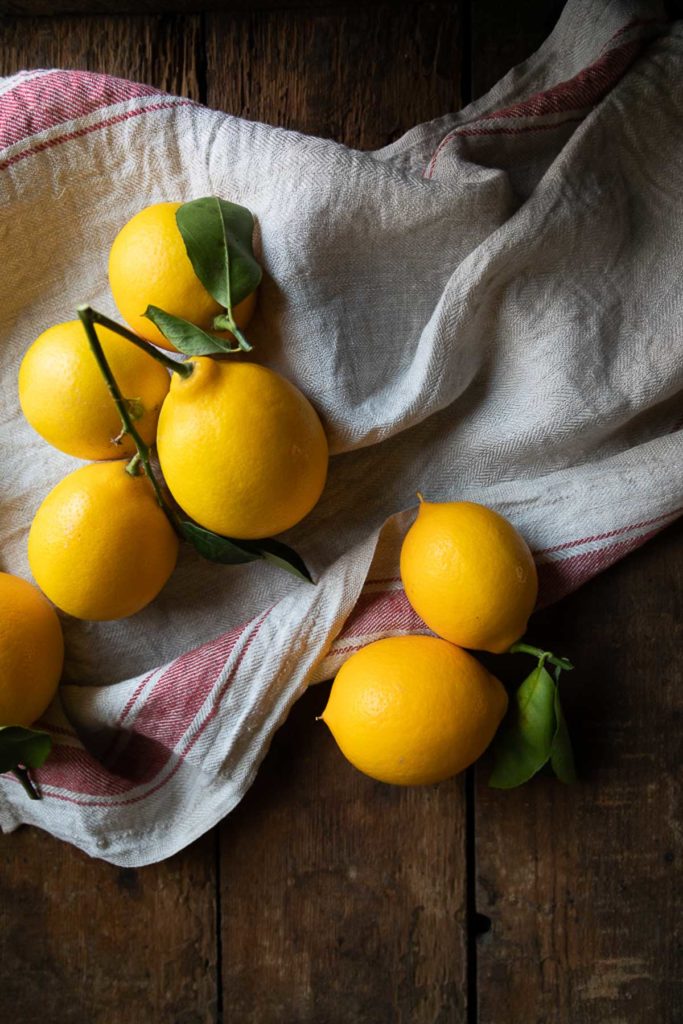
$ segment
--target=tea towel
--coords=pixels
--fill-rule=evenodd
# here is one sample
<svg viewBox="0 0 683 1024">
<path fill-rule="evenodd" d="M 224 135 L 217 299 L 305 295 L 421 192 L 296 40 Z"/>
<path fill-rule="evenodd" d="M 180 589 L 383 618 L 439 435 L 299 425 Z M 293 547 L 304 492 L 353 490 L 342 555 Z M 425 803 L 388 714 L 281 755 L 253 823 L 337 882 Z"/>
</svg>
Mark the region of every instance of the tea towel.
<svg viewBox="0 0 683 1024">
<path fill-rule="evenodd" d="M 28 822 L 117 865 L 138 866 L 168 857 L 210 828 L 236 805 L 251 783 L 274 733 L 307 685 L 330 677 L 351 651 L 380 636 L 425 631 L 401 591 L 397 555 L 420 491 L 431 500 L 469 499 L 497 508 L 525 533 L 538 563 L 543 601 L 555 600 L 641 544 L 677 517 L 683 505 L 681 406 L 683 285 L 683 25 L 666 23 L 658 4 L 644 0 L 570 0 L 554 32 L 541 49 L 470 106 L 414 128 L 392 145 L 371 153 L 227 115 L 136 83 L 78 71 L 31 70 L 0 80 L 0 376 L 0 568 L 30 578 L 25 545 L 30 520 L 46 492 L 78 463 L 48 447 L 21 418 L 16 391 L 17 368 L 29 344 L 46 326 L 72 317 L 81 301 L 116 316 L 106 283 L 107 250 L 121 225 L 146 204 L 217 194 L 254 211 L 264 280 L 250 335 L 256 358 L 294 380 L 318 408 L 331 443 L 329 485 L 314 512 L 284 538 L 304 556 L 317 580 L 313 587 L 261 563 L 238 567 L 211 565 L 184 548 L 173 578 L 152 606 L 122 622 L 90 623 L 63 618 L 67 647 L 65 685 L 41 723 L 54 737 L 53 755 L 37 776 L 44 799 L 31 803 L 11 776 L 0 776 L 0 826 L 5 832 Z"/>
</svg>

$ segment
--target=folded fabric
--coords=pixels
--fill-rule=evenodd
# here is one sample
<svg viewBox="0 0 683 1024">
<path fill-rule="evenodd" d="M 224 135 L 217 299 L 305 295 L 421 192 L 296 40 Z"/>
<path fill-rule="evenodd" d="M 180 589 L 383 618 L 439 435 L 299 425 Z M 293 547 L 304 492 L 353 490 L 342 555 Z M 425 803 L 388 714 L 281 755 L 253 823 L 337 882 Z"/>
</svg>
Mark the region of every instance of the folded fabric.
<svg viewBox="0 0 683 1024">
<path fill-rule="evenodd" d="M 15 386 L 20 359 L 35 336 L 85 302 L 116 316 L 107 285 L 107 252 L 118 229 L 140 208 L 158 201 L 216 194 L 248 206 L 258 219 L 257 245 L 265 276 L 251 335 L 257 358 L 296 382 L 321 413 L 333 451 L 328 486 L 315 512 L 284 538 L 300 551 L 318 581 L 313 587 L 261 563 L 232 568 L 206 563 L 186 545 L 172 580 L 152 605 L 129 620 L 104 624 L 63 619 L 67 646 L 66 682 L 43 722 L 55 741 L 51 759 L 36 775 L 44 798 L 32 803 L 10 775 L 0 776 L 0 826 L 6 831 L 30 822 L 114 864 L 137 866 L 167 857 L 213 826 L 240 801 L 291 705 L 309 684 L 330 677 L 349 652 L 382 635 L 427 631 L 406 603 L 398 575 L 398 551 L 420 491 L 431 500 L 473 499 L 499 509 L 523 531 L 537 558 L 544 602 L 555 600 L 639 545 L 678 516 L 683 504 L 681 378 L 683 159 L 682 24 L 666 24 L 656 3 L 570 0 L 553 34 L 534 56 L 509 73 L 489 94 L 461 111 L 414 128 L 394 144 L 376 152 L 357 152 L 335 143 L 229 116 L 131 82 L 75 71 L 28 71 L 0 81 L 1 393 L 0 567 L 29 579 L 25 537 L 34 512 L 49 489 L 78 463 L 48 447 L 22 419 Z"/>
</svg>

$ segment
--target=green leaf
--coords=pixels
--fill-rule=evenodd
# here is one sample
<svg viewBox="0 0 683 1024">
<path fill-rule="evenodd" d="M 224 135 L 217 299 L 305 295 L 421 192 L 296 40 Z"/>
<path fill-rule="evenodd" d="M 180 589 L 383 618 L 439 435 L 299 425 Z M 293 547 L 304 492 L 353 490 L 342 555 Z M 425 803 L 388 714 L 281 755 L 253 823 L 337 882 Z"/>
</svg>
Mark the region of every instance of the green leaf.
<svg viewBox="0 0 683 1024">
<path fill-rule="evenodd" d="M 227 564 L 242 564 L 257 560 L 265 560 L 288 572 L 311 583 L 312 579 L 305 564 L 299 555 L 284 543 L 270 539 L 262 539 L 257 541 L 235 540 L 225 537 L 187 520 L 180 518 L 180 527 L 184 536 L 202 556 L 211 561 Z"/>
<path fill-rule="evenodd" d="M 262 558 L 276 566 L 285 570 L 309 582 L 313 582 L 311 575 L 302 558 L 293 549 L 281 542 L 271 539 L 262 539 L 253 543 L 258 549 Z"/>
<path fill-rule="evenodd" d="M 240 542 L 236 542 L 187 520 L 181 519 L 180 524 L 183 535 L 203 557 L 211 561 L 227 564 L 240 564 L 258 560 L 261 556 L 242 547 Z"/>
<path fill-rule="evenodd" d="M 571 742 L 566 722 L 561 707 L 559 692 L 559 686 L 556 685 L 554 706 L 556 726 L 555 734 L 551 745 L 550 760 L 551 766 L 555 774 L 560 781 L 569 784 L 576 782 L 577 776 Z"/>
<path fill-rule="evenodd" d="M 216 197 L 212 196 L 188 202 L 180 206 L 176 214 L 176 220 L 189 257 L 197 276 L 213 298 L 229 311 L 254 291 L 261 281 L 262 271 L 254 256 L 252 241 L 255 220 L 247 208 Z"/>
<path fill-rule="evenodd" d="M 521 785 L 533 776 L 549 759 L 556 730 L 555 715 L 555 682 L 541 663 L 531 673 L 518 689 L 504 725 L 494 744 L 495 766 L 489 781 L 489 786 L 506 789 Z"/>
<path fill-rule="evenodd" d="M 171 343 L 182 353 L 195 356 L 232 353 L 240 350 L 238 346 L 233 348 L 228 341 L 209 334 L 200 328 L 186 320 L 168 313 L 158 307 L 149 305 L 143 315 L 152 322 Z"/>
<path fill-rule="evenodd" d="M 30 768 L 38 768 L 42 766 L 51 752 L 52 744 L 50 736 L 45 732 L 18 726 L 0 727 L 0 773 L 12 771 L 21 765 Z"/>
</svg>

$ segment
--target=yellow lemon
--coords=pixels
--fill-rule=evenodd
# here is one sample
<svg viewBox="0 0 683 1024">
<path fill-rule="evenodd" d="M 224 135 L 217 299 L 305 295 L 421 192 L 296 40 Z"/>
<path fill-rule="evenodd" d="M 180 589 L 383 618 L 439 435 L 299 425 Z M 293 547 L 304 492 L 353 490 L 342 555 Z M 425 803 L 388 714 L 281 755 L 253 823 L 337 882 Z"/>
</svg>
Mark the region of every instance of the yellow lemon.
<svg viewBox="0 0 683 1024">
<path fill-rule="evenodd" d="M 26 352 L 20 368 L 18 386 L 20 403 L 26 419 L 43 438 L 58 449 L 78 458 L 101 460 L 133 455 L 136 447 L 127 435 L 116 441 L 121 431 L 121 421 L 87 341 L 83 326 L 79 320 L 55 325 L 41 334 Z M 137 429 L 146 443 L 153 444 L 159 411 L 170 386 L 168 371 L 147 354 L 109 329 L 97 326 L 96 331 L 109 364 L 123 396 L 127 401 Z"/>
<path fill-rule="evenodd" d="M 330 729 L 343 754 L 359 770 L 380 781 L 401 785 L 429 784 L 443 780 L 465 769 L 479 757 L 490 743 L 506 711 L 507 695 L 501 683 L 467 652 L 436 637 L 406 636 L 380 640 L 363 648 L 348 659 L 337 674 L 322 718 Z"/>
<path fill-rule="evenodd" d="M 119 619 L 134 614 L 155 598 L 170 576 L 177 558 L 178 539 L 165 514 L 157 503 L 151 486 L 145 475 L 132 476 L 126 472 L 124 461 L 94 463 L 81 468 L 61 480 L 47 496 L 35 515 L 28 538 L 28 558 L 33 576 L 42 590 L 59 608 L 77 618 L 95 620 Z"/>
<path fill-rule="evenodd" d="M 149 305 L 154 305 L 175 316 L 180 317 L 212 333 L 213 318 L 223 310 L 204 287 L 196 275 L 186 251 L 184 242 L 176 221 L 176 212 L 182 204 L 178 202 L 163 202 L 145 208 L 128 221 L 115 238 L 109 257 L 109 282 L 114 299 L 122 316 L 138 335 L 164 348 L 174 350 L 173 346 L 143 314 Z M 245 327 L 252 317 L 257 293 L 253 292 L 232 309 L 233 317 L 238 327 Z"/>
<path fill-rule="evenodd" d="M 31 584 L 15 576 L 0 572 L 0 726 L 30 726 L 46 709 L 55 695 L 62 672 L 64 648 L 61 626 L 54 610 L 42 594 Z"/>
<path fill-rule="evenodd" d="M 182 509 L 202 526 L 226 536 L 245 539 L 261 538 L 289 529 L 312 509 L 324 488 L 328 462 L 328 447 L 323 427 L 312 405 L 294 385 L 272 370 L 250 363 L 199 357 L 191 361 L 193 372 L 186 378 L 175 376 L 160 415 L 157 441 L 159 461 L 169 490 Z"/>
<path fill-rule="evenodd" d="M 525 541 L 508 520 L 485 506 L 468 502 L 431 503 L 421 500 L 417 518 L 405 537 L 400 556 L 400 570 L 407 598 L 416 612 L 436 634 L 462 647 L 502 653 L 523 634 L 537 598 L 537 574 L 532 555 Z"/>
</svg>

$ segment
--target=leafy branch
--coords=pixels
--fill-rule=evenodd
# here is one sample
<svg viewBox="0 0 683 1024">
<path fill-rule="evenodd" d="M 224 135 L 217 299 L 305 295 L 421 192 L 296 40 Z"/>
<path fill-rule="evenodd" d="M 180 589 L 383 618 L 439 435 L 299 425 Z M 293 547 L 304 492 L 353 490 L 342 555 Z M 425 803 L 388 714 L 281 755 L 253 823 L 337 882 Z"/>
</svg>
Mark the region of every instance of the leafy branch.
<svg viewBox="0 0 683 1024">
<path fill-rule="evenodd" d="M 151 483 L 158 503 L 168 517 L 177 534 L 185 539 L 206 559 L 224 564 L 237 564 L 260 560 L 267 561 L 299 578 L 312 582 L 311 576 L 304 562 L 296 552 L 282 542 L 267 538 L 257 541 L 245 541 L 224 537 L 195 523 L 178 513 L 166 499 L 151 463 L 151 449 L 137 431 L 128 401 L 123 397 L 110 367 L 95 329 L 96 323 L 106 327 L 122 336 L 181 376 L 188 377 L 194 372 L 191 360 L 185 363 L 175 361 L 135 335 L 126 328 L 86 305 L 78 306 L 78 315 L 83 325 L 89 345 L 121 419 L 123 433 L 128 434 L 135 444 L 136 453 L 125 468 L 132 475 L 136 475 L 142 470 Z"/>
<path fill-rule="evenodd" d="M 171 314 L 154 305 L 149 305 L 144 314 L 178 350 L 188 355 L 229 354 L 253 350 L 251 345 L 235 321 L 234 308 L 256 290 L 262 278 L 262 272 L 253 252 L 254 218 L 249 209 L 211 195 L 182 204 L 176 212 L 176 221 L 189 258 L 196 275 L 208 292 L 223 309 L 214 317 L 211 328 L 215 331 L 229 331 L 238 342 L 235 346 L 182 318 Z"/>
<path fill-rule="evenodd" d="M 571 662 L 552 653 L 523 643 L 517 643 L 510 648 L 510 653 L 530 654 L 538 660 L 536 666 L 519 687 L 512 701 L 506 719 L 493 744 L 495 763 L 488 785 L 506 790 L 524 784 L 548 763 L 561 782 L 570 783 L 577 779 L 570 737 L 560 703 L 559 682 L 562 671 L 573 670 Z M 546 663 L 554 666 L 554 679 L 547 670 Z"/>
</svg>

